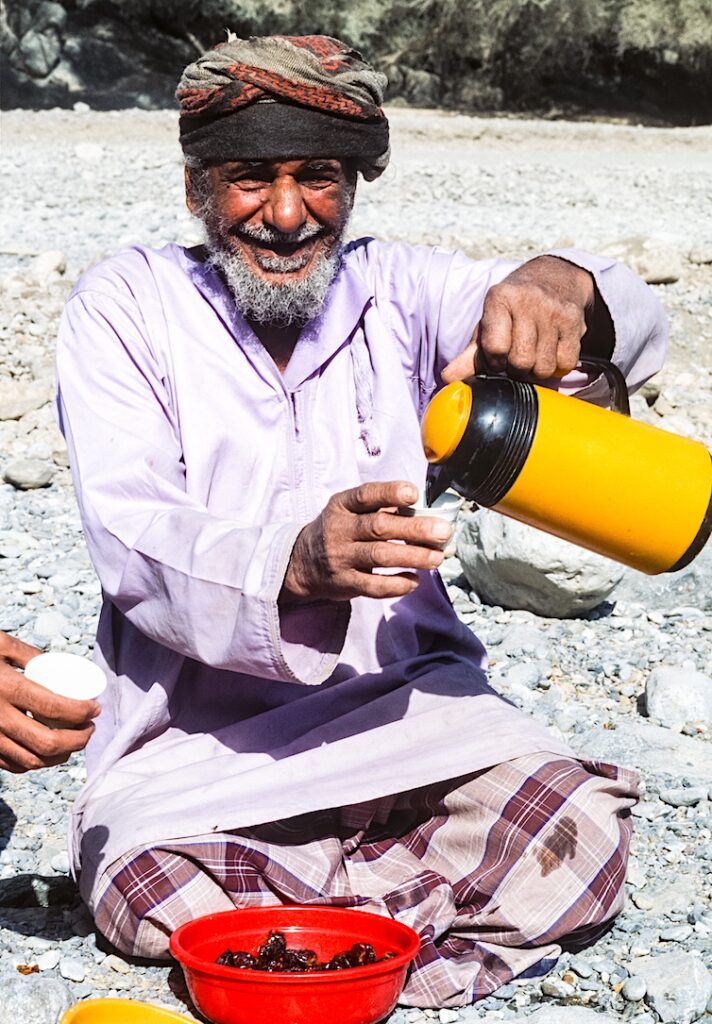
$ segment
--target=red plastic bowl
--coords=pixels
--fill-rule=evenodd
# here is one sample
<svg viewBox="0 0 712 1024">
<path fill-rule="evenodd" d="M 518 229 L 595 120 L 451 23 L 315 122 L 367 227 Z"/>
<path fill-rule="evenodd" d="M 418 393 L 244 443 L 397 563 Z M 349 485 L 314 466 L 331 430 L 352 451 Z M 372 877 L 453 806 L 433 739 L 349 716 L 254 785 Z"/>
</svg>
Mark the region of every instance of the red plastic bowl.
<svg viewBox="0 0 712 1024">
<path fill-rule="evenodd" d="M 272 1024 L 375 1024 L 393 1010 L 404 984 L 408 966 L 418 952 L 420 939 L 412 929 L 392 919 L 365 912 L 329 907 L 292 905 L 229 911 L 200 917 L 181 926 L 171 935 L 170 951 L 183 967 L 189 992 L 197 1008 L 214 1024 L 253 1024 L 257 1021 Z M 271 929 L 283 932 L 289 947 L 314 949 L 322 961 L 358 942 L 370 942 L 378 958 L 388 951 L 396 953 L 394 958 L 370 965 L 338 971 L 275 973 L 216 965 L 215 960 L 225 949 L 244 950 L 254 954 Z"/>
</svg>

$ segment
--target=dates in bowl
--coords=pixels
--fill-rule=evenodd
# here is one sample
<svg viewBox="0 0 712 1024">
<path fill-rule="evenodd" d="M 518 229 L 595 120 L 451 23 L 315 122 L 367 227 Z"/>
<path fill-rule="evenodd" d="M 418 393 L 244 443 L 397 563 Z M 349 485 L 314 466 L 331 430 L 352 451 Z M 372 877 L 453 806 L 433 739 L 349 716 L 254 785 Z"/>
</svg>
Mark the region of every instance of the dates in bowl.
<svg viewBox="0 0 712 1024">
<path fill-rule="evenodd" d="M 395 1007 L 411 963 L 419 951 L 420 939 L 412 929 L 390 918 L 358 910 L 308 905 L 290 905 L 236 910 L 206 916 L 181 925 L 171 936 L 170 951 L 182 966 L 190 994 L 198 1010 L 213 1024 L 254 1024 L 254 1020 L 269 1020 L 271 1024 L 311 1024 L 338 1020 L 340 1024 L 376 1024 Z"/>
<path fill-rule="evenodd" d="M 285 937 L 281 932 L 272 931 L 260 945 L 255 955 L 242 951 L 224 950 L 216 960 L 217 964 L 236 968 L 278 972 L 296 972 L 351 969 L 376 963 L 394 958 L 396 954 L 390 950 L 378 958 L 372 945 L 366 942 L 356 942 L 348 949 L 334 954 L 327 961 L 321 961 L 314 949 L 288 948 Z"/>
</svg>

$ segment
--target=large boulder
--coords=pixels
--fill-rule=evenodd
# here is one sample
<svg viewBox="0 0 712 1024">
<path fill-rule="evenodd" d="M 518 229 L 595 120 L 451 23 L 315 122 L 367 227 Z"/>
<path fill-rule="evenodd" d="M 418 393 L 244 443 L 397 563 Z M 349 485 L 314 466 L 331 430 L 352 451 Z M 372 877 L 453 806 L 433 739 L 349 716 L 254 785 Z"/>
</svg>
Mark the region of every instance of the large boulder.
<svg viewBox="0 0 712 1024">
<path fill-rule="evenodd" d="M 71 1006 L 73 1001 L 67 986 L 58 979 L 35 974 L 24 976 L 18 973 L 8 971 L 0 975 L 0 990 L 2 997 L 3 1020 L 12 1021 L 24 1024 L 56 1024 L 64 1012 Z"/>
<path fill-rule="evenodd" d="M 457 544 L 457 552 L 465 575 L 472 588 L 484 602 L 510 609 L 525 609 L 542 616 L 560 618 L 573 617 L 593 608 L 609 596 L 624 575 L 624 567 L 608 559 L 497 513 L 482 509 L 462 515 Z"/>
<path fill-rule="evenodd" d="M 702 1016 L 712 993 L 712 976 L 701 959 L 684 952 L 651 957 L 631 966 L 632 973 L 645 979 L 647 986 L 646 1000 L 654 1009 L 664 1024 L 691 1024 Z"/>
</svg>

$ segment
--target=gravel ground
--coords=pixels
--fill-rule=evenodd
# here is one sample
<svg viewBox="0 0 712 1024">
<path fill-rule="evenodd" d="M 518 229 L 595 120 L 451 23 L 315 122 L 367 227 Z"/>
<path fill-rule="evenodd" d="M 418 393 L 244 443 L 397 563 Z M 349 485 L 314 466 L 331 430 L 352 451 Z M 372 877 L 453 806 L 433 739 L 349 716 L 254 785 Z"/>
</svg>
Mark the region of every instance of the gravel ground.
<svg viewBox="0 0 712 1024">
<path fill-rule="evenodd" d="M 712 932 L 710 800 L 712 796 L 712 558 L 707 551 L 689 571 L 654 581 L 630 572 L 608 602 L 584 617 L 560 621 L 483 605 L 471 594 L 456 558 L 443 571 L 460 616 L 488 644 L 499 688 L 586 753 L 639 767 L 646 792 L 637 810 L 627 907 L 607 936 L 578 957 L 565 956 L 546 980 L 514 982 L 477 1006 L 457 1011 L 395 1010 L 389 1024 L 524 1019 L 541 1024 L 602 1024 L 621 1021 L 686 1023 L 710 1015 Z M 528 255 L 563 243 L 621 255 L 654 285 L 670 316 L 672 345 L 668 366 L 633 402 L 635 415 L 712 444 L 712 129 L 650 129 L 627 125 L 487 119 L 394 109 L 393 165 L 381 180 L 361 187 L 351 231 L 463 248 L 474 255 Z M 0 260 L 0 472 L 8 482 L 0 483 L 0 627 L 44 647 L 84 654 L 91 649 L 100 592 L 84 546 L 61 438 L 51 412 L 53 336 L 64 298 L 82 268 L 133 241 L 194 243 L 200 233 L 184 208 L 175 115 L 168 112 L 57 111 L 5 114 L 2 165 L 5 211 Z M 177 968 L 133 965 L 101 948 L 68 876 L 65 835 L 68 810 L 85 776 L 81 756 L 63 767 L 0 781 L 0 1022 L 54 1024 L 63 1006 L 94 995 L 130 996 L 192 1011 Z M 645 711 L 653 672 L 670 697 Z M 40 968 L 26 977 L 14 969 L 23 964 Z"/>
</svg>

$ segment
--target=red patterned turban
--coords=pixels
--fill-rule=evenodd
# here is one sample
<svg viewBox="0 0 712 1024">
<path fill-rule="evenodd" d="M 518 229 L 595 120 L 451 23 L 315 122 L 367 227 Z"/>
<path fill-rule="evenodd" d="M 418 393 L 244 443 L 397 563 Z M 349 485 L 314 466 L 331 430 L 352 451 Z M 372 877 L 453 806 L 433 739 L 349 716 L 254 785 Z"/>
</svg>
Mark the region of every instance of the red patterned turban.
<svg viewBox="0 0 712 1024">
<path fill-rule="evenodd" d="M 260 160 L 320 157 L 352 160 L 368 181 L 383 173 L 389 158 L 388 123 L 381 107 L 386 78 L 363 61 L 359 53 L 340 41 L 326 36 L 232 38 L 210 50 L 185 69 L 176 93 L 180 106 L 180 140 L 185 155 L 210 165 L 233 160 Z"/>
</svg>

